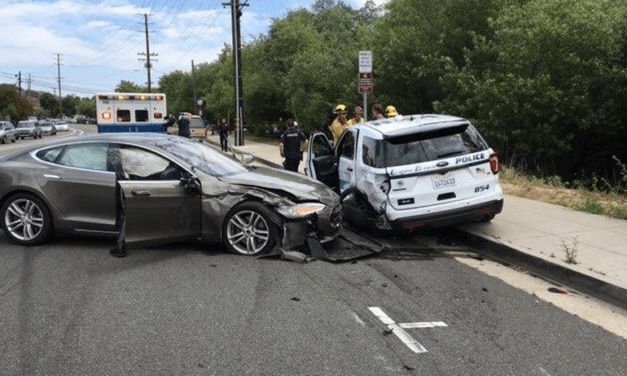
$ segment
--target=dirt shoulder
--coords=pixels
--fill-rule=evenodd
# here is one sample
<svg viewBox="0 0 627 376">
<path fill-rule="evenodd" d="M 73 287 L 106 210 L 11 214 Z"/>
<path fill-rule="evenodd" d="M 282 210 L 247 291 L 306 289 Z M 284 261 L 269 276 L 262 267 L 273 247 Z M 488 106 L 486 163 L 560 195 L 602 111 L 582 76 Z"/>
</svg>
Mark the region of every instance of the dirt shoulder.
<svg viewBox="0 0 627 376">
<path fill-rule="evenodd" d="M 539 201 L 552 204 L 564 206 L 569 208 L 594 214 L 599 214 L 622 219 L 627 219 L 627 196 L 618 194 L 590 191 L 583 189 L 573 189 L 561 187 L 538 180 L 529 179 L 521 175 L 517 175 L 510 170 L 505 170 L 505 173 L 500 174 L 500 182 L 505 194 Z"/>
</svg>

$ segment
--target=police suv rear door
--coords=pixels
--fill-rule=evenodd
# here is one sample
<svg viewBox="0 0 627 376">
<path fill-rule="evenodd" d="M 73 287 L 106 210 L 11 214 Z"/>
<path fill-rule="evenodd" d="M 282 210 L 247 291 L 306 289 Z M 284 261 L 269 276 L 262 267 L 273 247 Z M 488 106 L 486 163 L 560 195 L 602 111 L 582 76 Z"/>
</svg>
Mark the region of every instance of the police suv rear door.
<svg viewBox="0 0 627 376">
<path fill-rule="evenodd" d="M 493 152 L 470 123 L 461 124 L 457 123 L 424 132 L 386 139 L 387 172 L 390 177 L 389 201 L 391 206 L 399 210 L 441 205 L 473 199 L 496 189 L 497 180 L 490 167 L 490 157 Z"/>
</svg>

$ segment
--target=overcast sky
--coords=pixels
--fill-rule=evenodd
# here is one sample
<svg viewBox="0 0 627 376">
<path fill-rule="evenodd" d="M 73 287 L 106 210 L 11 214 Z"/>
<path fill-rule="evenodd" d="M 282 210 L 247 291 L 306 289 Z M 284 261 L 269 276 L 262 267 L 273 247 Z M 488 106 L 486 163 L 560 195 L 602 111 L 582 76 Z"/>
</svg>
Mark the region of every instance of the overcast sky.
<svg viewBox="0 0 627 376">
<path fill-rule="evenodd" d="M 58 94 L 58 67 L 60 71 L 62 95 L 72 94 L 86 97 L 98 92 L 111 92 L 122 79 L 145 85 L 147 81 L 146 69 L 140 58 L 145 58 L 146 48 L 144 14 L 148 14 L 151 56 L 153 53 L 152 86 L 156 87 L 161 76 L 176 70 L 191 71 L 191 63 L 214 62 L 225 44 L 232 44 L 230 7 L 223 6 L 228 0 L 32 0 L 0 0 L 0 83 L 16 84 L 21 71 L 22 87 Z M 248 0 L 241 19 L 241 33 L 244 42 L 267 32 L 273 18 L 282 18 L 291 10 L 303 7 L 309 9 L 316 0 Z M 355 9 L 360 9 L 367 0 L 343 0 Z M 378 6 L 388 0 L 373 0 Z"/>
</svg>

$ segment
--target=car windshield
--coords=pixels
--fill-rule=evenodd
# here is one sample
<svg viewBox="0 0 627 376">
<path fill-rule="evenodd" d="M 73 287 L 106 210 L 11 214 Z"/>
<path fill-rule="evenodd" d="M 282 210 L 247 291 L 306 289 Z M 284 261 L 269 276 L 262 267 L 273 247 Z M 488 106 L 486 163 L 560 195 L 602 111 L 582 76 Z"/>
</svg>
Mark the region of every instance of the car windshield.
<svg viewBox="0 0 627 376">
<path fill-rule="evenodd" d="M 29 123 L 27 122 L 19 122 L 17 126 L 19 128 L 27 128 L 29 127 Z"/>
<path fill-rule="evenodd" d="M 195 142 L 182 138 L 174 141 L 170 140 L 158 141 L 155 146 L 174 155 L 179 158 L 185 161 L 195 168 L 208 174 L 216 177 L 233 175 L 249 171 L 250 168 L 236 160 L 226 157 L 214 148 L 200 142 Z"/>
<path fill-rule="evenodd" d="M 464 124 L 464 125 L 427 132 L 418 133 L 404 136 L 379 140 L 364 137 L 363 144 L 363 155 L 364 163 L 378 168 L 399 166 L 426 162 L 459 155 L 463 155 L 488 149 L 488 145 L 472 125 Z"/>
<path fill-rule="evenodd" d="M 204 122 L 199 118 L 192 118 L 190 121 L 190 128 L 205 128 Z"/>
</svg>

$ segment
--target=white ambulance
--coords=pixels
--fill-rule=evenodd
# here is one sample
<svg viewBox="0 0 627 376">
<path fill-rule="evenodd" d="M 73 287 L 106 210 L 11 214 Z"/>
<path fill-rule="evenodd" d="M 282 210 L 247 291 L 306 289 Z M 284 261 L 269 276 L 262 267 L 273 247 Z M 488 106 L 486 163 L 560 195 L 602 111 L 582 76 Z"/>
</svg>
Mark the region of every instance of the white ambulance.
<svg viewBox="0 0 627 376">
<path fill-rule="evenodd" d="M 167 111 L 165 94 L 159 93 L 104 93 L 96 95 L 96 101 L 97 123 L 99 133 L 110 132 L 166 132 L 166 121 Z"/>
</svg>

